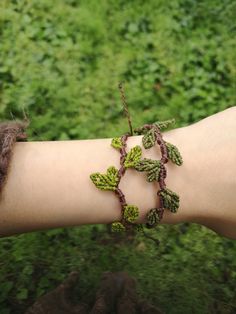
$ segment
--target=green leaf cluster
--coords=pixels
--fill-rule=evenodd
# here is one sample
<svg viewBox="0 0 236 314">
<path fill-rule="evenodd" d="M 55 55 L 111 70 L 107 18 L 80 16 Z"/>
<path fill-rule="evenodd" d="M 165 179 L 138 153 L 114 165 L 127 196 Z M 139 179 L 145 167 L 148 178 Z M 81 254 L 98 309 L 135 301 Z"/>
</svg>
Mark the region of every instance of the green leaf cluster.
<svg viewBox="0 0 236 314">
<path fill-rule="evenodd" d="M 123 146 L 122 143 L 121 138 L 120 137 L 116 137 L 112 139 L 111 146 L 117 149 L 123 148 L 121 147 Z"/>
<path fill-rule="evenodd" d="M 139 216 L 139 210 L 137 206 L 131 205 L 128 205 L 124 206 L 124 216 L 125 220 L 131 223 L 135 222 Z"/>
<path fill-rule="evenodd" d="M 142 139 L 142 142 L 145 149 L 148 149 L 154 146 L 156 140 L 156 136 L 154 128 L 152 128 L 145 134 L 144 135 Z"/>
<path fill-rule="evenodd" d="M 147 214 L 147 223 L 149 227 L 153 227 L 157 225 L 160 222 L 161 218 L 161 209 L 156 208 L 152 208 L 152 210 L 151 208 Z"/>
<path fill-rule="evenodd" d="M 102 174 L 97 172 L 90 175 L 90 178 L 92 181 L 96 186 L 98 188 L 102 190 L 109 190 L 114 191 L 118 185 L 119 182 L 118 171 L 114 166 L 110 166 L 107 170 L 106 174 Z"/>
<path fill-rule="evenodd" d="M 144 229 L 143 224 L 135 224 L 133 227 L 135 231 L 139 233 L 143 232 Z"/>
<path fill-rule="evenodd" d="M 134 129 L 134 134 L 141 135 L 142 134 L 146 134 L 148 131 L 149 130 L 145 127 L 141 127 L 143 126 L 139 127 L 138 127 Z"/>
<path fill-rule="evenodd" d="M 154 125 L 155 125 L 161 130 L 168 128 L 170 126 L 175 123 L 175 119 L 173 118 L 174 119 L 170 119 L 168 120 L 155 122 Z"/>
<path fill-rule="evenodd" d="M 142 154 L 142 150 L 140 146 L 138 145 L 137 145 L 130 149 L 130 150 L 127 154 L 125 158 L 124 164 L 125 168 L 134 167 L 135 167 L 136 163 L 140 160 Z"/>
<path fill-rule="evenodd" d="M 111 226 L 112 233 L 113 232 L 124 232 L 125 230 L 125 226 L 120 222 L 113 222 Z"/>
<path fill-rule="evenodd" d="M 160 160 L 153 160 L 148 158 L 144 158 L 136 163 L 135 168 L 137 170 L 143 172 L 141 171 L 146 171 L 147 173 L 147 180 L 148 182 L 157 181 L 159 180 L 160 168 L 161 164 Z"/>
<path fill-rule="evenodd" d="M 163 207 L 170 210 L 171 212 L 176 213 L 179 207 L 179 202 L 180 200 L 179 195 L 167 188 L 163 188 L 165 189 L 161 190 L 158 192 L 161 197 L 162 197 L 163 203 Z"/>
<path fill-rule="evenodd" d="M 172 143 L 165 142 L 167 149 L 167 154 L 169 159 L 174 163 L 179 166 L 183 164 L 183 160 L 181 155 L 178 149 L 175 145 L 171 144 Z"/>
</svg>

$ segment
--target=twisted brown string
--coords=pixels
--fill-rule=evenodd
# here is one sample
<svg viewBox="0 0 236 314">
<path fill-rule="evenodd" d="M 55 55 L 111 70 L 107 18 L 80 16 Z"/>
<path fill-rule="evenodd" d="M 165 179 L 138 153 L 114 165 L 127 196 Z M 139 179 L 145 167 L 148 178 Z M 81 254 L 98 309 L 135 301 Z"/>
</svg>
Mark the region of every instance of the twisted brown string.
<svg viewBox="0 0 236 314">
<path fill-rule="evenodd" d="M 129 112 L 126 100 L 124 89 L 122 82 L 120 82 L 118 87 L 119 87 L 121 98 L 123 106 L 124 112 L 128 120 L 128 122 L 130 130 L 130 135 L 133 136 L 133 130 L 131 121 L 131 117 Z"/>
<path fill-rule="evenodd" d="M 167 175 L 167 170 L 165 166 L 165 163 L 167 163 L 169 159 L 168 160 L 167 148 L 164 140 L 163 139 L 161 132 L 158 126 L 154 124 L 144 124 L 142 127 L 142 129 L 150 130 L 150 129 L 154 128 L 155 135 L 157 144 L 160 146 L 161 156 L 160 164 L 161 162 L 160 169 L 159 179 L 158 181 L 160 188 L 157 193 L 158 197 L 159 195 L 160 207 L 160 215 L 159 213 L 160 221 L 163 217 L 164 211 L 163 200 L 160 194 L 162 190 L 166 187 L 165 181 L 164 181 Z M 151 228 L 150 227 L 147 222 L 146 226 L 149 228 Z"/>
<path fill-rule="evenodd" d="M 126 155 L 127 155 L 126 149 L 127 145 L 127 143 L 126 143 L 129 136 L 131 136 L 132 135 L 128 132 L 121 136 L 122 147 L 119 149 L 120 153 L 120 164 L 121 166 L 118 172 L 118 174 L 119 180 L 118 185 L 115 190 L 115 193 L 118 197 L 121 205 L 121 209 L 122 217 L 120 222 L 128 229 L 131 229 L 132 225 L 132 224 L 127 222 L 124 217 L 124 208 L 127 204 L 125 197 L 125 196 L 119 187 L 119 184 L 122 176 L 124 176 L 126 169 L 124 165 Z"/>
<path fill-rule="evenodd" d="M 121 155 L 120 156 L 120 164 L 121 166 L 118 172 L 119 181 L 118 184 L 117 188 L 115 189 L 115 193 L 118 197 L 120 202 L 121 208 L 122 217 L 120 222 L 126 227 L 126 231 L 131 231 L 133 227 L 134 225 L 136 225 L 126 221 L 124 217 L 124 208 L 127 204 L 125 197 L 125 196 L 122 191 L 119 187 L 119 184 L 122 176 L 124 176 L 126 169 L 124 165 L 126 155 L 127 155 L 126 149 L 127 145 L 127 138 L 132 135 L 128 132 L 121 136 L 122 147 L 119 150 Z M 143 228 L 142 227 L 142 232 L 145 237 L 153 241 L 156 245 L 160 245 L 160 241 L 154 237 L 153 237 L 145 232 Z"/>
</svg>

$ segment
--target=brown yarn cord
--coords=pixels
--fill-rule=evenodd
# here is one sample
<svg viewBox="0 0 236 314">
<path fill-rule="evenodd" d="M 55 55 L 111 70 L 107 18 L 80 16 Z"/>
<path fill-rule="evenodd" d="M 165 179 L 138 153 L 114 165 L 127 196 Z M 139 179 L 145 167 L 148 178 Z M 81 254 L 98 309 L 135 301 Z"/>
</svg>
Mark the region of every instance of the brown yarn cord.
<svg viewBox="0 0 236 314">
<path fill-rule="evenodd" d="M 13 147 L 16 141 L 27 141 L 27 136 L 25 132 L 25 130 L 29 123 L 26 119 L 22 122 L 12 121 L 0 123 L 0 197 L 7 177 L 13 149 Z"/>
<path fill-rule="evenodd" d="M 120 164 L 121 166 L 118 172 L 119 181 L 118 185 L 119 184 L 122 176 L 124 176 L 126 169 L 124 166 L 125 156 L 126 158 L 127 153 L 126 151 L 127 143 L 126 143 L 129 136 L 131 136 L 132 135 L 128 132 L 121 137 L 122 144 L 123 144 L 121 149 L 120 147 Z M 127 222 L 124 218 L 124 206 L 128 205 L 127 204 L 125 197 L 125 196 L 119 187 L 118 186 L 115 190 L 115 194 L 118 196 L 121 206 L 122 217 L 121 222 L 127 229 L 131 229 L 132 225 L 133 224 L 127 223 Z"/>
<path fill-rule="evenodd" d="M 163 217 L 164 211 L 163 200 L 161 196 L 160 197 L 160 193 L 166 186 L 165 179 L 167 175 L 167 170 L 165 166 L 165 165 L 168 161 L 168 159 L 167 148 L 162 136 L 160 129 L 156 126 L 154 127 L 154 131 L 156 135 L 156 141 L 159 146 L 160 146 L 161 156 L 161 161 L 160 159 L 161 165 L 159 177 L 160 178 L 158 182 L 159 182 L 159 186 L 160 188 L 157 194 L 159 196 L 160 204 L 160 221 Z M 151 124 L 145 124 L 141 127 L 144 129 L 150 130 L 154 126 Z M 147 224 L 145 225 L 149 228 L 151 227 Z M 137 134 L 139 134 L 138 131 Z"/>
</svg>

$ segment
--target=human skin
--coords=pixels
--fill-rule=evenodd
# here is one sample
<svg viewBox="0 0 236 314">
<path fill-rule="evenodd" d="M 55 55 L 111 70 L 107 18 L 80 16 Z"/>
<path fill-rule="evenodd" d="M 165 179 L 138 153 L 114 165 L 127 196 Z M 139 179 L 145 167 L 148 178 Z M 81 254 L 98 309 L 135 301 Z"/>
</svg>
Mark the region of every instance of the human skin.
<svg viewBox="0 0 236 314">
<path fill-rule="evenodd" d="M 21 233 L 58 227 L 75 226 L 86 224 L 106 224 L 121 219 L 120 202 L 113 191 L 101 191 L 95 186 L 89 177 L 91 173 L 98 172 L 105 173 L 108 167 L 112 165 L 119 169 L 119 151 L 111 147 L 111 138 L 97 139 L 62 141 L 49 141 L 19 142 L 15 144 L 6 183 L 4 187 L 0 202 L 0 236 L 7 236 Z M 236 115 L 236 107 L 232 107 L 191 125 L 162 133 L 164 140 L 177 146 L 183 158 L 183 165 L 178 166 L 169 161 L 166 165 L 167 172 L 166 185 L 180 196 L 180 206 L 177 213 L 172 213 L 166 209 L 161 223 L 170 224 L 185 222 L 190 222 L 202 224 L 224 236 L 236 239 Z M 145 222 L 148 210 L 159 205 L 157 194 L 159 186 L 157 182 L 146 182 L 146 174 L 129 167 L 119 185 L 126 197 L 127 203 L 137 205 L 140 210 L 140 217 L 138 222 Z M 146 150 L 142 146 L 142 135 L 127 138 L 127 152 L 135 145 L 141 145 L 143 158 L 160 159 L 161 156 L 158 145 Z"/>
</svg>

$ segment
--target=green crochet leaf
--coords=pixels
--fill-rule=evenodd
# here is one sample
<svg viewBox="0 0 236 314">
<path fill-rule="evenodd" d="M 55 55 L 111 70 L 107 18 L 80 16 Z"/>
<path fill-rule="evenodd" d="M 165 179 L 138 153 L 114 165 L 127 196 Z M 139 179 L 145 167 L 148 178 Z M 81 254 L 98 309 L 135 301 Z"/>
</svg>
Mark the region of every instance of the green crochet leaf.
<svg viewBox="0 0 236 314">
<path fill-rule="evenodd" d="M 158 168 L 157 170 L 153 170 L 148 172 L 147 175 L 147 180 L 148 182 L 159 181 L 159 179 L 160 169 Z"/>
<path fill-rule="evenodd" d="M 140 146 L 138 145 L 134 147 L 127 153 L 124 164 L 125 168 L 134 167 L 135 167 L 136 163 L 140 160 L 142 152 L 142 150 Z"/>
<path fill-rule="evenodd" d="M 154 128 L 152 128 L 143 136 L 142 141 L 144 148 L 146 149 L 150 148 L 154 146 L 156 140 L 156 136 L 155 133 Z"/>
<path fill-rule="evenodd" d="M 139 214 L 139 210 L 137 206 L 131 205 L 128 205 L 124 206 L 124 216 L 125 220 L 132 223 L 138 218 Z"/>
<path fill-rule="evenodd" d="M 113 138 L 111 142 L 111 146 L 117 149 L 123 148 L 121 147 L 123 146 L 122 143 L 121 138 L 117 137 L 116 137 L 114 138 Z"/>
<path fill-rule="evenodd" d="M 143 158 L 143 159 L 138 161 L 135 166 L 135 169 L 142 172 L 143 171 L 147 171 L 152 170 L 155 165 L 156 165 L 156 161 L 148 158 Z"/>
<path fill-rule="evenodd" d="M 111 226 L 111 227 L 112 232 L 121 232 L 125 231 L 125 227 L 122 223 L 118 222 L 113 222 Z"/>
<path fill-rule="evenodd" d="M 170 125 L 175 123 L 175 119 L 173 118 L 174 119 L 170 119 L 168 120 L 155 122 L 154 125 L 155 125 L 162 130 L 168 128 Z"/>
<path fill-rule="evenodd" d="M 162 217 L 162 210 L 157 208 L 152 208 L 148 213 L 146 217 L 147 217 L 147 221 L 148 227 L 153 227 L 157 225 L 160 221 Z"/>
<path fill-rule="evenodd" d="M 119 182 L 118 171 L 114 166 L 110 166 L 107 170 L 107 172 L 106 174 L 96 173 L 91 174 L 90 177 L 93 182 L 96 186 L 98 188 L 102 190 L 110 190 L 114 191 L 118 185 Z"/>
<path fill-rule="evenodd" d="M 148 129 L 144 127 L 138 127 L 134 129 L 134 133 L 136 134 L 143 135 L 141 134 L 146 134 L 148 131 Z"/>
<path fill-rule="evenodd" d="M 143 225 L 141 224 L 136 224 L 133 226 L 135 231 L 140 232 L 144 231 L 143 230 Z"/>
<path fill-rule="evenodd" d="M 147 181 L 150 182 L 154 181 L 155 180 L 159 181 L 160 168 L 161 164 L 159 160 L 154 160 L 146 158 L 144 158 L 136 163 L 135 168 L 136 170 L 141 171 L 147 171 Z"/>
<path fill-rule="evenodd" d="M 167 188 L 164 189 L 159 191 L 158 194 L 162 197 L 163 203 L 163 207 L 169 209 L 171 212 L 176 213 L 179 207 L 179 196 L 174 192 Z"/>
<path fill-rule="evenodd" d="M 167 147 L 167 154 L 169 159 L 174 163 L 179 166 L 183 164 L 183 160 L 181 155 L 178 149 L 175 145 L 171 144 L 172 143 L 165 142 L 165 143 Z"/>
</svg>

